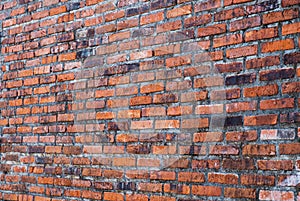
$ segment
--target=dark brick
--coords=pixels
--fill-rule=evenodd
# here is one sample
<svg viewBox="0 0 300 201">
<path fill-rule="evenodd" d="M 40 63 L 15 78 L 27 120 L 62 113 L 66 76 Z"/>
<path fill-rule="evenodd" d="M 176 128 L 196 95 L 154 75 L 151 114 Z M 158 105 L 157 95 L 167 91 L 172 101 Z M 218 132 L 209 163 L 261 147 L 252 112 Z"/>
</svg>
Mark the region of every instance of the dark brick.
<svg viewBox="0 0 300 201">
<path fill-rule="evenodd" d="M 234 62 L 236 63 L 222 64 L 216 64 L 215 66 L 218 71 L 218 72 L 222 73 L 227 72 L 237 72 L 242 70 L 243 66 L 244 65 L 240 62 Z"/>
<path fill-rule="evenodd" d="M 36 163 L 39 164 L 52 164 L 53 163 L 53 159 L 49 157 L 36 157 L 35 160 Z"/>
<path fill-rule="evenodd" d="M 156 0 L 158 1 L 151 2 L 151 10 L 154 10 L 162 8 L 169 7 L 175 5 L 176 5 L 176 0 Z"/>
<path fill-rule="evenodd" d="M 92 56 L 93 52 L 93 50 L 91 49 L 84 49 L 86 50 L 78 51 L 77 50 L 76 57 L 78 59 L 84 59 L 88 57 Z"/>
<path fill-rule="evenodd" d="M 71 175 L 80 175 L 81 173 L 81 168 L 75 167 L 66 167 L 68 168 L 64 168 L 62 172 L 64 173 L 62 174 Z"/>
<path fill-rule="evenodd" d="M 119 182 L 116 187 L 116 190 L 130 190 L 128 191 L 132 190 L 131 191 L 136 189 L 136 186 L 134 182 Z"/>
<path fill-rule="evenodd" d="M 149 11 L 149 6 L 147 5 L 145 5 L 141 7 L 131 8 L 127 10 L 126 11 L 126 16 L 128 17 L 136 15 L 139 15 L 145 13 Z"/>
<path fill-rule="evenodd" d="M 226 77 L 225 84 L 228 85 L 238 85 L 243 84 L 252 83 L 254 82 L 256 78 L 256 74 L 252 73 L 250 74 L 246 74 L 238 75 L 234 76 Z"/>
<path fill-rule="evenodd" d="M 95 35 L 95 29 L 88 29 L 87 36 L 88 37 L 94 37 Z"/>
<path fill-rule="evenodd" d="M 28 153 L 44 153 L 45 151 L 45 147 L 43 146 L 29 146 L 28 149 Z"/>
<path fill-rule="evenodd" d="M 74 39 L 74 34 L 71 32 L 67 33 L 65 33 L 57 36 L 57 42 L 62 42 L 73 41 Z"/>
<path fill-rule="evenodd" d="M 287 64 L 295 64 L 300 63 L 300 52 L 295 52 L 297 53 L 292 53 L 284 55 L 284 63 Z"/>
<path fill-rule="evenodd" d="M 280 79 L 285 79 L 294 77 L 295 73 L 295 70 L 291 68 L 287 69 L 280 69 L 264 71 L 260 73 L 260 80 L 263 81 L 270 81 Z"/>
<path fill-rule="evenodd" d="M 139 8 L 131 8 L 127 10 L 126 13 L 127 17 L 134 16 L 134 15 L 138 15 L 140 13 Z"/>
<path fill-rule="evenodd" d="M 243 125 L 243 117 L 241 116 L 234 116 L 232 117 L 226 117 L 224 125 L 225 127 L 234 126 L 238 126 Z"/>
<path fill-rule="evenodd" d="M 76 42 L 76 45 L 78 49 L 85 48 L 89 47 L 88 46 L 88 41 L 84 40 L 82 41 L 80 41 Z"/>
<path fill-rule="evenodd" d="M 293 123 L 300 122 L 300 113 L 294 112 L 289 112 L 291 113 L 281 114 L 280 115 L 280 122 L 283 123 Z"/>
<path fill-rule="evenodd" d="M 151 151 L 151 146 L 150 148 L 149 144 L 141 144 L 137 145 L 128 145 L 127 148 L 127 152 L 133 154 L 149 154 Z"/>
<path fill-rule="evenodd" d="M 128 122 L 108 122 L 107 127 L 108 130 L 111 131 L 126 130 L 128 130 L 129 126 L 128 127 Z"/>
<path fill-rule="evenodd" d="M 29 2 L 31 0 L 19 0 L 19 4 L 25 4 Z"/>
<path fill-rule="evenodd" d="M 132 38 L 143 36 L 145 36 L 152 35 L 154 32 L 154 27 L 147 27 L 143 28 L 139 28 L 138 30 L 133 31 Z"/>
<path fill-rule="evenodd" d="M 154 103 L 170 103 L 177 102 L 178 100 L 178 99 L 177 95 L 173 94 L 157 94 L 159 95 L 155 95 L 154 98 Z"/>
<path fill-rule="evenodd" d="M 247 7 L 247 13 L 250 14 L 262 12 L 273 10 L 278 8 L 279 7 L 279 3 L 278 0 L 270 0 L 266 1 L 252 5 Z"/>
<path fill-rule="evenodd" d="M 296 135 L 295 129 L 279 129 L 277 135 L 280 139 L 294 139 Z"/>
<path fill-rule="evenodd" d="M 169 38 L 168 42 L 184 41 L 185 40 L 191 39 L 195 37 L 194 32 L 194 30 L 184 30 L 186 31 L 181 31 L 173 32 L 169 34 Z"/>
<path fill-rule="evenodd" d="M 130 64 L 125 64 L 123 65 L 110 67 L 104 70 L 104 74 L 102 75 L 106 75 L 123 74 L 139 70 L 139 63 L 132 63 Z"/>
<path fill-rule="evenodd" d="M 246 158 L 244 159 L 224 159 L 223 162 L 223 167 L 224 169 L 241 170 L 253 170 L 255 168 L 254 165 L 254 160 L 252 159 Z"/>
<path fill-rule="evenodd" d="M 74 2 L 76 3 L 71 3 L 67 4 L 68 11 L 76 10 L 80 8 L 80 2 Z"/>
</svg>

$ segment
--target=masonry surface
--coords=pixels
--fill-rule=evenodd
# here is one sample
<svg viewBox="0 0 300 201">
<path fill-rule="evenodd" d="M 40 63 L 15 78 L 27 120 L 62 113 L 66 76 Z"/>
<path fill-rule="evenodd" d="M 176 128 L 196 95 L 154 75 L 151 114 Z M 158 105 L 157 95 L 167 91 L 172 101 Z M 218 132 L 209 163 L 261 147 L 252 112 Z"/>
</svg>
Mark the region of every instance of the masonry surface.
<svg viewBox="0 0 300 201">
<path fill-rule="evenodd" d="M 42 201 L 88 200 L 127 201 L 274 200 L 300 201 L 300 114 L 299 110 L 300 100 L 300 37 L 299 0 L 113 0 L 1 0 L 0 5 L 1 73 L 0 116 L 0 200 Z"/>
</svg>

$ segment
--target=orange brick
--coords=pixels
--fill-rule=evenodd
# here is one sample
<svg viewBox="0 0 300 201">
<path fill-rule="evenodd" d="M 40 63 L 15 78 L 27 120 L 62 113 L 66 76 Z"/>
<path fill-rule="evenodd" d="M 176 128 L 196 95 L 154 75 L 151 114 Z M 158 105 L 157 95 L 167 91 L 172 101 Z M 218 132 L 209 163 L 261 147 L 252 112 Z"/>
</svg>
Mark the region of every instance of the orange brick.
<svg viewBox="0 0 300 201">
<path fill-rule="evenodd" d="M 50 16 L 57 15 L 63 13 L 67 11 L 67 9 L 65 5 L 62 6 L 58 7 L 57 7 L 50 9 Z"/>
<path fill-rule="evenodd" d="M 163 12 L 160 12 L 151 14 L 143 16 L 142 16 L 140 20 L 140 24 L 143 25 L 156 22 L 162 21 L 164 17 L 164 13 Z"/>
<path fill-rule="evenodd" d="M 191 5 L 185 5 L 187 6 L 178 7 L 171 10 L 168 10 L 167 13 L 167 18 L 172 18 L 184 15 L 190 14 L 192 10 L 192 9 Z"/>
<path fill-rule="evenodd" d="M 263 23 L 264 24 L 268 24 L 277 22 L 281 21 L 285 21 L 293 19 L 298 17 L 299 13 L 298 9 L 289 9 L 282 11 L 278 11 L 265 14 L 264 14 L 262 19 Z"/>
<path fill-rule="evenodd" d="M 244 117 L 244 125 L 247 126 L 251 126 L 268 125 L 275 125 L 277 122 L 278 116 L 275 114 L 271 114 L 269 115 L 264 115 L 252 116 L 248 116 Z"/>
<path fill-rule="evenodd" d="M 240 34 L 233 34 L 231 35 L 227 35 L 222 37 L 216 38 L 214 38 L 213 43 L 213 47 L 218 47 L 230 45 L 237 44 L 242 42 L 242 35 Z"/>
<path fill-rule="evenodd" d="M 249 97 L 266 96 L 270 96 L 278 94 L 278 92 L 279 90 L 277 85 L 276 84 L 272 84 L 272 85 L 259 86 L 255 87 L 245 88 L 244 91 L 244 95 L 245 97 Z"/>
<path fill-rule="evenodd" d="M 193 185 L 192 188 L 192 193 L 196 195 L 203 196 L 221 196 L 221 191 L 223 190 L 219 187 L 209 186 L 201 186 Z"/>
<path fill-rule="evenodd" d="M 282 35 L 286 35 L 299 33 L 300 31 L 300 22 L 297 23 L 289 24 L 287 24 L 283 25 L 282 28 Z"/>
<path fill-rule="evenodd" d="M 294 106 L 294 99 L 292 98 L 285 98 L 283 99 L 279 99 L 265 100 L 261 100 L 260 102 L 260 106 L 261 110 L 276 109 L 289 108 L 293 108 Z"/>
<path fill-rule="evenodd" d="M 269 38 L 273 38 L 277 36 L 278 36 L 278 31 L 277 27 L 273 27 L 271 28 L 267 28 L 258 30 L 248 31 L 245 34 L 245 40 L 246 42 L 251 41 L 265 39 Z"/>
<path fill-rule="evenodd" d="M 238 182 L 238 175 L 234 174 L 230 174 L 214 173 L 209 173 L 208 176 L 208 182 L 216 183 L 227 184 L 237 184 Z"/>
<path fill-rule="evenodd" d="M 76 58 L 76 53 L 74 52 L 75 53 L 71 53 L 61 54 L 59 56 L 59 61 L 66 61 L 75 60 Z"/>
<path fill-rule="evenodd" d="M 263 43 L 261 47 L 262 47 L 262 51 L 263 53 L 270 52 L 278 51 L 283 50 L 293 49 L 295 47 L 294 44 L 294 40 L 292 39 L 285 39 L 287 40 L 282 40 L 270 42 Z"/>
</svg>

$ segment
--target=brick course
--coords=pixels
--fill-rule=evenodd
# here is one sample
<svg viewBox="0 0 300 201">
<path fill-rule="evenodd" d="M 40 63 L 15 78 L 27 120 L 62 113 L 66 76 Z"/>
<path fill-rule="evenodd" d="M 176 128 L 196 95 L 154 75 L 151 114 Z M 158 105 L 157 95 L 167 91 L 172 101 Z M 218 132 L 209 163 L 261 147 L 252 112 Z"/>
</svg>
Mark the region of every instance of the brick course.
<svg viewBox="0 0 300 201">
<path fill-rule="evenodd" d="M 70 200 L 143 201 L 253 200 L 300 200 L 299 188 L 300 120 L 299 106 L 300 102 L 299 0 L 197 0 L 157 0 L 149 1 L 127 0 L 1 0 L 0 5 L 1 72 L 0 115 L 0 200 L 57 201 Z"/>
</svg>

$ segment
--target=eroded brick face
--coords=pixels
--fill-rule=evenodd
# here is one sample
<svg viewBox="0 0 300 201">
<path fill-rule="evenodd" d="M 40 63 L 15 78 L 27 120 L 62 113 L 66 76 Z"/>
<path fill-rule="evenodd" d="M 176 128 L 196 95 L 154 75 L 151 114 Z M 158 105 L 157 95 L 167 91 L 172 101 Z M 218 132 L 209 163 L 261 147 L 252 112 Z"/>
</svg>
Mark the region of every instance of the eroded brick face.
<svg viewBox="0 0 300 201">
<path fill-rule="evenodd" d="M 1 72 L 0 115 L 0 200 L 33 201 L 93 200 L 114 201 L 184 201 L 219 200 L 272 200 L 299 201 L 300 139 L 300 96 L 300 45 L 299 0 L 147 0 L 1 0 L 0 5 Z"/>
</svg>

